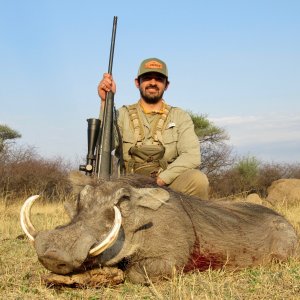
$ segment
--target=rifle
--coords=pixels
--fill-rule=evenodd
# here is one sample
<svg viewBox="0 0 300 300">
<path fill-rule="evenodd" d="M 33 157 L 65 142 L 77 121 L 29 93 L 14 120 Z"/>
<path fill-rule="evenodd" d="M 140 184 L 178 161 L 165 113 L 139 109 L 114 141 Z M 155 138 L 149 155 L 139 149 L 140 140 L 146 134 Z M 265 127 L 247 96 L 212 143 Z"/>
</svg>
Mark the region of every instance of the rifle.
<svg viewBox="0 0 300 300">
<path fill-rule="evenodd" d="M 102 125 L 100 120 L 95 118 L 87 119 L 88 125 L 87 131 L 88 143 L 88 151 L 85 165 L 80 165 L 79 168 L 80 171 L 85 171 L 86 175 L 93 176 L 102 177 L 105 179 L 109 180 L 112 172 L 112 167 L 111 169 L 112 161 L 111 157 L 112 147 L 113 133 L 114 111 L 114 95 L 111 91 L 106 94 L 106 98 L 103 116 Z M 115 41 L 117 22 L 117 18 L 118 17 L 114 16 L 109 60 L 108 73 L 112 74 L 113 59 L 114 53 Z"/>
</svg>

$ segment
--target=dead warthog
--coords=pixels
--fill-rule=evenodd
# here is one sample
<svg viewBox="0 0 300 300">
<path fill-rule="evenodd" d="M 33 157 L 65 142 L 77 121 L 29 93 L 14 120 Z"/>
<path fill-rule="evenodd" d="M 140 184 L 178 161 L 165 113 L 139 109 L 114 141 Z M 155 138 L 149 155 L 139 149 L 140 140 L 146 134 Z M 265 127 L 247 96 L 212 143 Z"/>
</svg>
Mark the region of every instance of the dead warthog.
<svg viewBox="0 0 300 300">
<path fill-rule="evenodd" d="M 71 222 L 52 230 L 37 232 L 30 220 L 30 208 L 37 196 L 30 197 L 22 207 L 21 222 L 23 229 L 34 244 L 39 260 L 46 268 L 58 274 L 65 274 L 95 266 L 117 266 L 123 269 L 128 279 L 137 283 L 144 283 L 147 277 L 152 280 L 171 276 L 174 268 L 186 272 L 197 269 L 220 268 L 224 266 L 235 269 L 268 263 L 273 259 L 284 260 L 294 253 L 297 243 L 297 236 L 295 230 L 287 220 L 276 212 L 263 206 L 245 202 L 204 201 L 169 190 L 157 187 L 151 180 L 140 177 L 124 177 L 113 181 L 99 182 L 83 175 L 77 175 L 73 181 L 76 189 L 81 190 L 72 208 L 67 209 Z"/>
</svg>

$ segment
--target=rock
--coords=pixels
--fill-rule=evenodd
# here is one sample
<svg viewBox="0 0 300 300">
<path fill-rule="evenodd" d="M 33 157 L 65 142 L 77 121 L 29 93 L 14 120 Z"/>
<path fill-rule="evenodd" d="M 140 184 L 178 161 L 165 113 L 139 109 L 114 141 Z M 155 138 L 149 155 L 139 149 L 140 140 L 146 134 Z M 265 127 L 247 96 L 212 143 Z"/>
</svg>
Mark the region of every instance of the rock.
<svg viewBox="0 0 300 300">
<path fill-rule="evenodd" d="M 257 204 L 262 204 L 262 200 L 258 194 L 256 193 L 251 193 L 253 194 L 249 194 L 246 198 L 246 201 L 249 202 Z"/>
<path fill-rule="evenodd" d="M 274 181 L 268 189 L 267 191 L 268 193 L 266 200 L 274 205 L 279 204 L 284 204 L 290 206 L 296 205 L 300 203 L 300 179 L 280 179 L 275 181 Z"/>
</svg>

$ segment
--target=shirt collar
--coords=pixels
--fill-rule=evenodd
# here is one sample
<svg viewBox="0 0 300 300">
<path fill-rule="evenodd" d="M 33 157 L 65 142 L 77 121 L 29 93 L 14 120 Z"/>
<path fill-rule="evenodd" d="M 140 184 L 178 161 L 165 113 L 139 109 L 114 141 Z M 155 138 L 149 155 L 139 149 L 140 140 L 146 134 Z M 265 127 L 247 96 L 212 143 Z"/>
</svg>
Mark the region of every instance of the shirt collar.
<svg viewBox="0 0 300 300">
<path fill-rule="evenodd" d="M 160 110 L 159 111 L 155 110 L 146 110 L 143 106 L 141 102 L 141 100 L 138 101 L 140 102 L 138 102 L 141 109 L 145 114 L 163 114 L 165 110 L 166 104 L 164 100 L 162 100 L 162 106 Z"/>
</svg>

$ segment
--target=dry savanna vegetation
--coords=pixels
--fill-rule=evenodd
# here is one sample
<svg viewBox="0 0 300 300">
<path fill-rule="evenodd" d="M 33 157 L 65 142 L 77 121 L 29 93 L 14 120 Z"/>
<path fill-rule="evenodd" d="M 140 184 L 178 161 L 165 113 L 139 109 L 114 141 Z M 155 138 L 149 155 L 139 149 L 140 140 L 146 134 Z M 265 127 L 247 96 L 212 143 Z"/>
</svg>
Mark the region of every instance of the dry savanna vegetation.
<svg viewBox="0 0 300 300">
<path fill-rule="evenodd" d="M 156 283 L 149 282 L 148 286 L 142 285 L 134 285 L 126 281 L 115 286 L 77 287 L 47 286 L 43 280 L 44 275 L 49 273 L 38 261 L 34 249 L 21 230 L 19 214 L 21 206 L 27 197 L 34 194 L 40 194 L 41 198 L 37 201 L 32 210 L 33 223 L 38 230 L 50 229 L 69 221 L 63 209 L 63 202 L 70 197 L 70 188 L 67 177 L 70 168 L 69 164 L 61 159 L 47 160 L 43 159 L 31 148 L 14 148 L 2 143 L 0 150 L 0 299 L 138 299 L 271 299 L 300 299 L 300 262 L 299 253 L 288 261 L 280 263 L 273 263 L 264 267 L 249 268 L 241 271 L 215 270 L 185 274 L 178 272 L 169 280 Z M 228 198 L 232 201 L 244 201 L 247 195 L 254 192 L 261 196 L 263 204 L 276 210 L 287 218 L 300 234 L 300 199 L 291 203 L 285 201 L 273 202 L 267 201 L 268 188 L 273 181 L 282 178 L 300 178 L 300 164 L 263 163 L 252 157 L 236 159 L 228 156 L 230 152 L 228 148 L 224 148 L 217 135 L 212 136 L 218 138 L 214 141 L 206 140 L 204 170 L 208 174 L 211 185 L 211 197 L 215 199 Z M 1 139 L 16 138 L 16 133 L 9 132 Z"/>
</svg>

